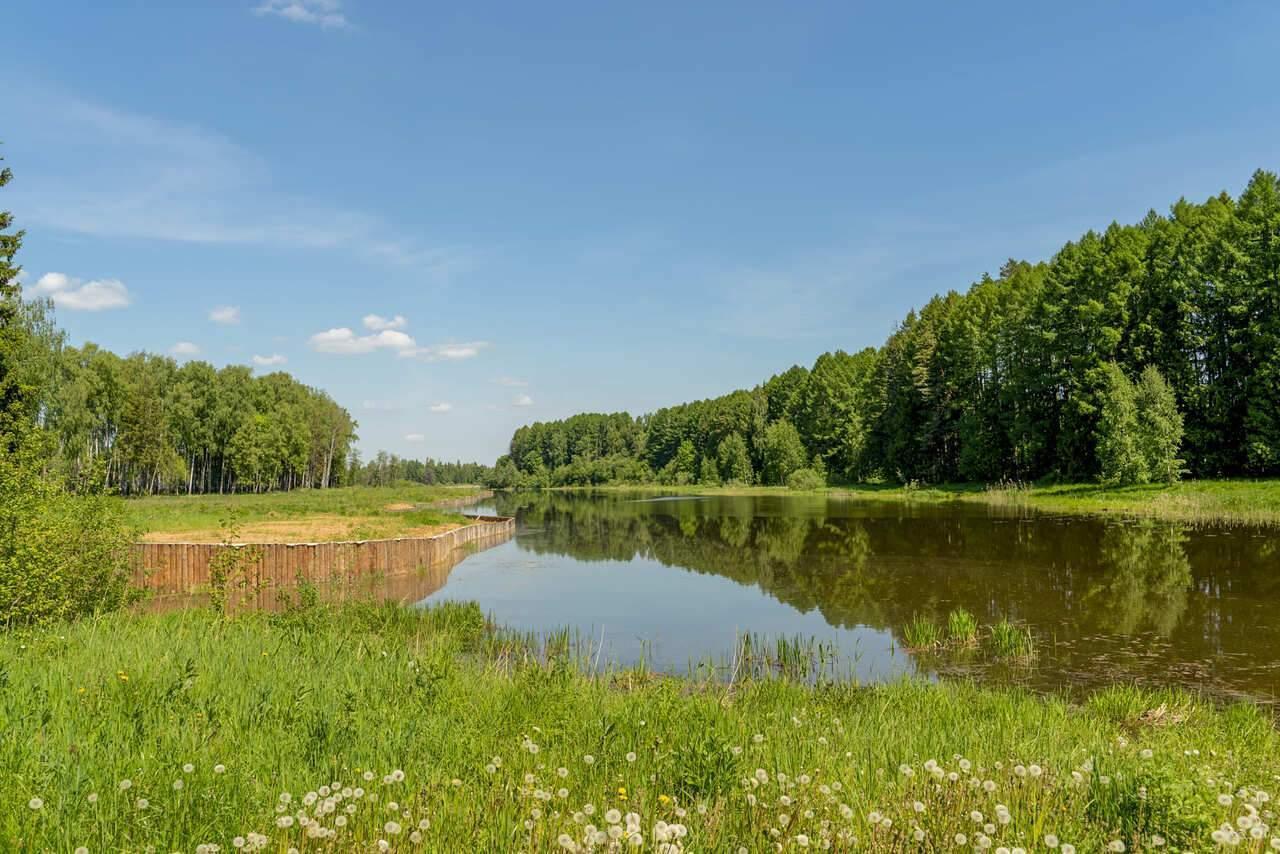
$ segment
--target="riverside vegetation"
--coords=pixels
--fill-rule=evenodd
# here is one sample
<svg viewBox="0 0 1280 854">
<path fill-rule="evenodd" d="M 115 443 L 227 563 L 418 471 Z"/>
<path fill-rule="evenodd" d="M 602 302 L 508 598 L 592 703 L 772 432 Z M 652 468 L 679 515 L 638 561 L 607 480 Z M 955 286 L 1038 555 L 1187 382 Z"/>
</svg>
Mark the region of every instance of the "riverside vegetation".
<svg viewBox="0 0 1280 854">
<path fill-rule="evenodd" d="M 1151 211 L 1141 222 L 1088 232 L 1044 262 L 1014 260 L 960 292 L 941 295 L 909 314 L 881 348 L 825 353 L 808 369 L 795 366 L 753 388 L 633 417 L 627 413 L 585 414 L 517 429 L 493 476 L 495 485 L 528 487 L 614 483 L 787 484 L 799 471 L 803 482 L 980 483 L 1051 481 L 1117 484 L 1172 481 L 1185 471 L 1198 478 L 1280 475 L 1280 183 L 1274 173 L 1258 171 L 1238 198 L 1223 193 L 1198 204 L 1180 199 L 1163 215 Z"/>
<path fill-rule="evenodd" d="M 488 625 L 475 605 L 414 610 L 358 603 L 334 607 L 301 604 L 286 613 L 225 619 L 203 610 L 144 617 L 120 614 L 8 634 L 0 638 L 0 765 L 0 841 L 14 850 L 404 850 L 645 851 L 878 850 L 1201 850 L 1222 843 L 1253 851 L 1274 845 L 1272 800 L 1280 744 L 1268 718 L 1250 704 L 1213 708 L 1182 694 L 1115 688 L 1096 692 L 1080 705 L 964 683 L 806 686 L 779 677 L 709 682 L 599 667 L 561 645 L 512 635 Z"/>
</svg>

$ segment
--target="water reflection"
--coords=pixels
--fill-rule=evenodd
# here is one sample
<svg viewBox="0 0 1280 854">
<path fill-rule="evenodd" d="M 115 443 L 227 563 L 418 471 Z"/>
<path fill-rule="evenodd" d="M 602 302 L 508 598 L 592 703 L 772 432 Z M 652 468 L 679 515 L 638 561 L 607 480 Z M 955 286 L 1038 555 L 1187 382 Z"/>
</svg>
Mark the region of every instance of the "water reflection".
<svg viewBox="0 0 1280 854">
<path fill-rule="evenodd" d="M 569 624 L 587 634 L 603 627 L 617 636 L 609 652 L 625 659 L 646 655 L 660 665 L 680 667 L 689 661 L 731 655 L 734 633 L 815 634 L 856 658 L 859 678 L 885 678 L 915 669 L 916 663 L 899 651 L 902 627 L 917 614 L 944 618 L 952 608 L 964 607 L 986 625 L 1005 617 L 1030 625 L 1041 644 L 1034 668 L 1009 668 L 997 662 L 928 656 L 917 662 L 926 672 L 961 672 L 1046 686 L 1125 680 L 1181 684 L 1272 699 L 1280 695 L 1277 627 L 1268 615 L 1280 602 L 1277 535 L 1249 529 L 1198 529 L 1162 522 L 1108 523 L 1095 519 L 1029 518 L 969 505 L 909 506 L 781 496 L 723 497 L 678 501 L 638 501 L 621 496 L 544 493 L 497 497 L 494 509 L 519 520 L 516 540 L 462 563 L 436 598 L 475 598 L 501 621 L 536 630 Z"/>
</svg>

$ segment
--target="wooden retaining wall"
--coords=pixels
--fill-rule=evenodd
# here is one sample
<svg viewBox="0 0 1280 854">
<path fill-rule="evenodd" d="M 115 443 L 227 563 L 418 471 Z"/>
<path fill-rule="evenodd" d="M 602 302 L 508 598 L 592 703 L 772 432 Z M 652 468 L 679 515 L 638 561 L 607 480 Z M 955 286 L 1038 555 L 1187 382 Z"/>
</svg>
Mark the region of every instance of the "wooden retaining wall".
<svg viewBox="0 0 1280 854">
<path fill-rule="evenodd" d="M 471 524 L 431 537 L 316 543 L 246 543 L 242 544 L 144 543 L 135 544 L 132 557 L 135 584 L 160 594 L 188 594 L 206 589 L 209 584 L 210 561 L 224 548 L 244 549 L 259 557 L 246 569 L 247 581 L 252 587 L 288 587 L 300 580 L 317 583 L 375 575 L 392 576 L 446 562 L 457 549 L 492 545 L 509 538 L 516 532 L 514 519 L 507 517 L 473 516 Z"/>
</svg>

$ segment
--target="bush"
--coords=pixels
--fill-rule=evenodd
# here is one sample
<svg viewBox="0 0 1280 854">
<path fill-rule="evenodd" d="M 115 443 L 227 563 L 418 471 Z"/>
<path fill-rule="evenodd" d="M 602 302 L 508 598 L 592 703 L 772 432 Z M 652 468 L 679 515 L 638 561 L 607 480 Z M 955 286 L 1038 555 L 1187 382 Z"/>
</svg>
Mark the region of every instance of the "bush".
<svg viewBox="0 0 1280 854">
<path fill-rule="evenodd" d="M 791 473 L 787 480 L 788 488 L 794 490 L 814 490 L 823 488 L 826 480 L 817 472 L 810 468 L 801 468 Z"/>
<path fill-rule="evenodd" d="M 14 452 L 0 455 L 0 624 L 11 625 L 72 618 L 120 607 L 128 599 L 130 533 L 125 525 L 121 500 L 100 494 L 79 495 L 69 492 L 39 474 L 39 435 L 32 434 L 13 440 Z"/>
</svg>

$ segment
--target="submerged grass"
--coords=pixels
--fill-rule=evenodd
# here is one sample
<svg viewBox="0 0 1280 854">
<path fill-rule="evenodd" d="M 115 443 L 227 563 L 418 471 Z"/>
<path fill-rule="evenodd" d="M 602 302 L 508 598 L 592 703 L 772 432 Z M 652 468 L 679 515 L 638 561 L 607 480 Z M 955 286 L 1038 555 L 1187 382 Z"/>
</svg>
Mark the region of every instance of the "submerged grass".
<svg viewBox="0 0 1280 854">
<path fill-rule="evenodd" d="M 531 851 L 572 850 L 712 851 L 952 849 L 991 846 L 1097 851 L 1114 842 L 1139 851 L 1161 844 L 1203 850 L 1227 833 L 1257 847 L 1271 841 L 1269 797 L 1280 749 L 1271 720 L 1251 705 L 1218 709 L 1186 695 L 1114 687 L 1080 705 L 959 682 L 903 682 L 868 688 L 778 679 L 690 680 L 582 664 L 566 636 L 542 644 L 490 627 L 476 606 L 443 606 L 421 611 L 359 603 L 331 607 L 300 602 L 294 610 L 224 620 L 202 610 L 147 616 L 121 615 L 0 637 L 0 849 L 74 851 L 270 850 Z M 790 659 L 807 651 L 791 642 L 771 654 Z"/>
<path fill-rule="evenodd" d="M 1007 619 L 1003 619 L 991 626 L 987 640 L 990 650 L 994 656 L 1001 658 L 1028 659 L 1033 658 L 1037 650 L 1031 630 L 1027 627 L 1015 624 Z"/>
<path fill-rule="evenodd" d="M 313 489 L 256 494 L 172 496 L 157 496 L 126 500 L 126 520 L 142 533 L 173 532 L 209 532 L 216 536 L 224 521 L 233 515 L 240 526 L 249 529 L 256 525 L 315 520 L 348 522 L 343 533 L 358 539 L 392 535 L 396 530 L 442 524 L 461 520 L 458 514 L 430 507 L 439 502 L 447 502 L 482 494 L 478 487 L 407 485 L 390 487 L 349 487 L 317 490 Z"/>
</svg>

